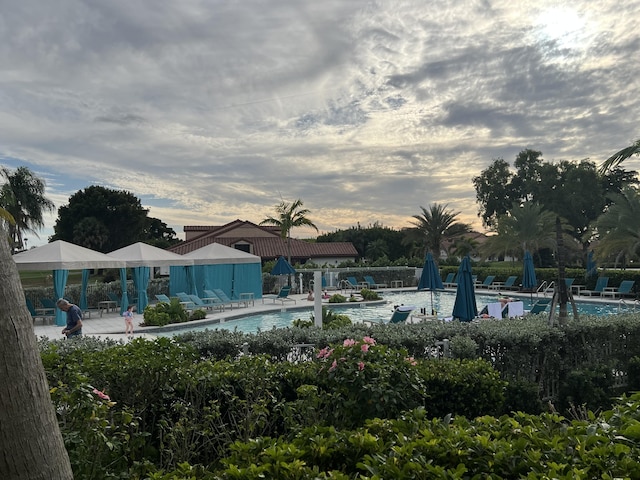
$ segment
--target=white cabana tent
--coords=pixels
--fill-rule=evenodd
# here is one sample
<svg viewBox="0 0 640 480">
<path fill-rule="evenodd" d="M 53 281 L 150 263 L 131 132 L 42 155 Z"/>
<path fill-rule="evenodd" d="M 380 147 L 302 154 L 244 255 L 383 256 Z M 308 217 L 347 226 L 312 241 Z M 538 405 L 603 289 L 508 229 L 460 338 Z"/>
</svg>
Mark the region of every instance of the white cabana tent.
<svg viewBox="0 0 640 480">
<path fill-rule="evenodd" d="M 185 257 L 142 242 L 138 242 L 118 249 L 109 253 L 108 256 L 124 261 L 127 267 L 133 269 L 133 275 L 134 285 L 138 295 L 138 311 L 142 312 L 148 303 L 147 289 L 150 276 L 150 267 L 185 266 L 193 265 L 193 261 Z M 126 310 L 128 302 L 126 287 L 126 271 L 121 269 L 122 296 L 121 305 L 121 311 Z"/>
<path fill-rule="evenodd" d="M 191 284 L 195 284 L 195 292 L 200 296 L 204 295 L 204 289 L 220 288 L 231 298 L 238 300 L 240 293 L 252 293 L 255 298 L 262 298 L 262 284 L 261 257 L 217 243 L 212 243 L 201 248 L 188 253 L 182 256 L 193 261 L 192 277 L 181 276 L 177 268 L 171 267 L 170 288 L 171 294 L 181 291 L 185 291 Z"/>
<path fill-rule="evenodd" d="M 86 291 L 89 269 L 114 268 L 121 268 L 125 266 L 125 262 L 102 253 L 84 247 L 60 240 L 22 252 L 12 256 L 18 270 L 40 271 L 45 270 L 53 270 L 54 293 L 57 299 L 63 297 L 69 270 L 83 270 L 83 277 L 80 304 L 81 308 L 86 309 Z M 56 324 L 61 326 L 66 324 L 65 313 L 56 309 Z"/>
</svg>

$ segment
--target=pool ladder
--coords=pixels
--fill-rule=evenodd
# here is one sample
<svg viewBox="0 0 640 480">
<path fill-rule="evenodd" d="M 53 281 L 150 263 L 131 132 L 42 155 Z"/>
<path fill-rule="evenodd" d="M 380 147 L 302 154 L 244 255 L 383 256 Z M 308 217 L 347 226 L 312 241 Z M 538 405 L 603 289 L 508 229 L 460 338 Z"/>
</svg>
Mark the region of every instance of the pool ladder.
<svg viewBox="0 0 640 480">
<path fill-rule="evenodd" d="M 635 299 L 631 301 L 627 299 L 620 299 L 618 303 L 617 310 L 618 313 L 629 311 L 635 312 L 640 306 L 640 300 Z"/>
</svg>

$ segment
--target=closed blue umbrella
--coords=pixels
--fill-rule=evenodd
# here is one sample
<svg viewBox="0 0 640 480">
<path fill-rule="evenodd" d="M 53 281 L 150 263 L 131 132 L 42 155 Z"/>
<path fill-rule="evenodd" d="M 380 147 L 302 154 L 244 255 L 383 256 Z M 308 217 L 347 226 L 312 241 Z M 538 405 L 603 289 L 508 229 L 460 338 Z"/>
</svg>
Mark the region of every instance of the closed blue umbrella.
<svg viewBox="0 0 640 480">
<path fill-rule="evenodd" d="M 524 258 L 524 264 L 523 277 L 522 288 L 525 290 L 529 290 L 534 291 L 537 287 L 537 280 L 534 266 L 532 257 L 529 251 L 525 251 Z"/>
<path fill-rule="evenodd" d="M 472 276 L 472 270 L 469 256 L 465 256 L 462 261 L 458 271 L 456 295 L 452 316 L 464 322 L 469 322 L 477 316 L 477 307 L 474 288 L 474 282 Z"/>
<path fill-rule="evenodd" d="M 285 258 L 283 256 L 279 257 L 279 258 L 271 271 L 271 275 L 289 275 L 297 273 L 295 270 Z"/>
<path fill-rule="evenodd" d="M 420 290 L 429 290 L 431 293 L 431 309 L 433 315 L 433 290 L 444 290 L 444 288 L 441 277 L 432 255 L 430 251 L 426 256 L 425 262 L 417 289 Z"/>
</svg>

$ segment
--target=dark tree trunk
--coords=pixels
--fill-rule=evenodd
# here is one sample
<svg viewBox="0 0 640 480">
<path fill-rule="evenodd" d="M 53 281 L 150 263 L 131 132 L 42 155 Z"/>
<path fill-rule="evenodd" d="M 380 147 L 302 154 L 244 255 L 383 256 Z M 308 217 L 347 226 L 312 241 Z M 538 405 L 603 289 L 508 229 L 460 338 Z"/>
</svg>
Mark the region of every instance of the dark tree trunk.
<svg viewBox="0 0 640 480">
<path fill-rule="evenodd" d="M 21 283 L 16 266 L 10 255 L 6 232 L 0 229 L 0 342 L 0 478 L 4 480 L 72 480 L 73 476 L 69 460 L 59 428 L 50 395 L 47 381 L 37 345 L 31 316 L 27 309 Z"/>
</svg>

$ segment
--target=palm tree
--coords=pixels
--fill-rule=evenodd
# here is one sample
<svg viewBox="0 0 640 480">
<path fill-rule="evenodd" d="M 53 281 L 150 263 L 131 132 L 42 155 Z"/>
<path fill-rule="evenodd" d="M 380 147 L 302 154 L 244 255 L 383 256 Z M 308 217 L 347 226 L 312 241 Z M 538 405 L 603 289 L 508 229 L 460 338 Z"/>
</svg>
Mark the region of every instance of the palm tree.
<svg viewBox="0 0 640 480">
<path fill-rule="evenodd" d="M 423 256 L 429 251 L 431 251 L 437 263 L 440 258 L 442 245 L 445 240 L 452 239 L 470 231 L 470 226 L 461 222 L 457 222 L 457 218 L 460 212 L 454 212 L 448 209 L 448 204 L 442 205 L 434 202 L 428 209 L 421 206 L 422 214 L 412 216 L 417 220 L 410 223 L 415 227 L 407 229 L 407 236 L 405 243 L 417 242 L 424 246 Z"/>
<path fill-rule="evenodd" d="M 521 205 L 515 204 L 506 214 L 498 217 L 495 229 L 496 235 L 488 237 L 482 248 L 484 255 L 488 257 L 494 255 L 508 254 L 520 257 L 527 251 L 535 252 L 545 247 L 555 249 L 556 243 L 555 223 L 556 215 L 534 202 L 525 202 Z M 563 230 L 567 229 L 566 223 L 563 223 Z"/>
<path fill-rule="evenodd" d="M 277 215 L 276 217 L 270 216 L 260 222 L 260 225 L 272 225 L 280 227 L 281 237 L 286 240 L 287 248 L 287 257 L 290 264 L 291 262 L 291 230 L 296 227 L 307 226 L 311 227 L 318 231 L 318 229 L 312 221 L 305 216 L 311 212 L 307 209 L 303 209 L 303 200 L 298 199 L 292 203 L 281 201 L 275 208 Z"/>
<path fill-rule="evenodd" d="M 20 166 L 13 172 L 4 167 L 0 170 L 0 174 L 7 180 L 0 188 L 0 205 L 12 216 L 14 223 L 9 222 L 9 231 L 12 253 L 24 248 L 23 232 L 30 232 L 38 236 L 37 231 L 44 226 L 43 213 L 55 210 L 55 204 L 44 196 L 45 188 L 45 182 L 34 175 L 28 167 Z"/>
<path fill-rule="evenodd" d="M 625 187 L 621 194 L 610 194 L 613 204 L 595 221 L 595 228 L 600 239 L 595 249 L 596 257 L 602 259 L 615 255 L 616 263 L 625 257 L 637 257 L 640 252 L 640 193 L 634 187 Z"/>
<path fill-rule="evenodd" d="M 10 374 L 5 373 L 0 384 L 0 421 L 2 428 L 0 439 L 0 449 L 12 455 L 4 455 L 0 464 L 0 478 L 42 478 L 72 480 L 73 474 L 50 396 L 49 387 L 33 329 L 31 317 L 26 307 L 24 294 L 16 265 L 11 256 L 7 238 L 9 232 L 0 226 L 0 269 L 3 273 L 3 280 L 0 284 L 0 338 L 12 340 L 3 343 L 2 363 L 12 370 Z"/>
<path fill-rule="evenodd" d="M 626 147 L 619 151 L 613 154 L 613 155 L 603 162 L 599 169 L 600 174 L 604 174 L 616 168 L 624 161 L 635 155 L 637 156 L 640 155 L 640 140 L 638 140 L 630 146 Z"/>
</svg>

